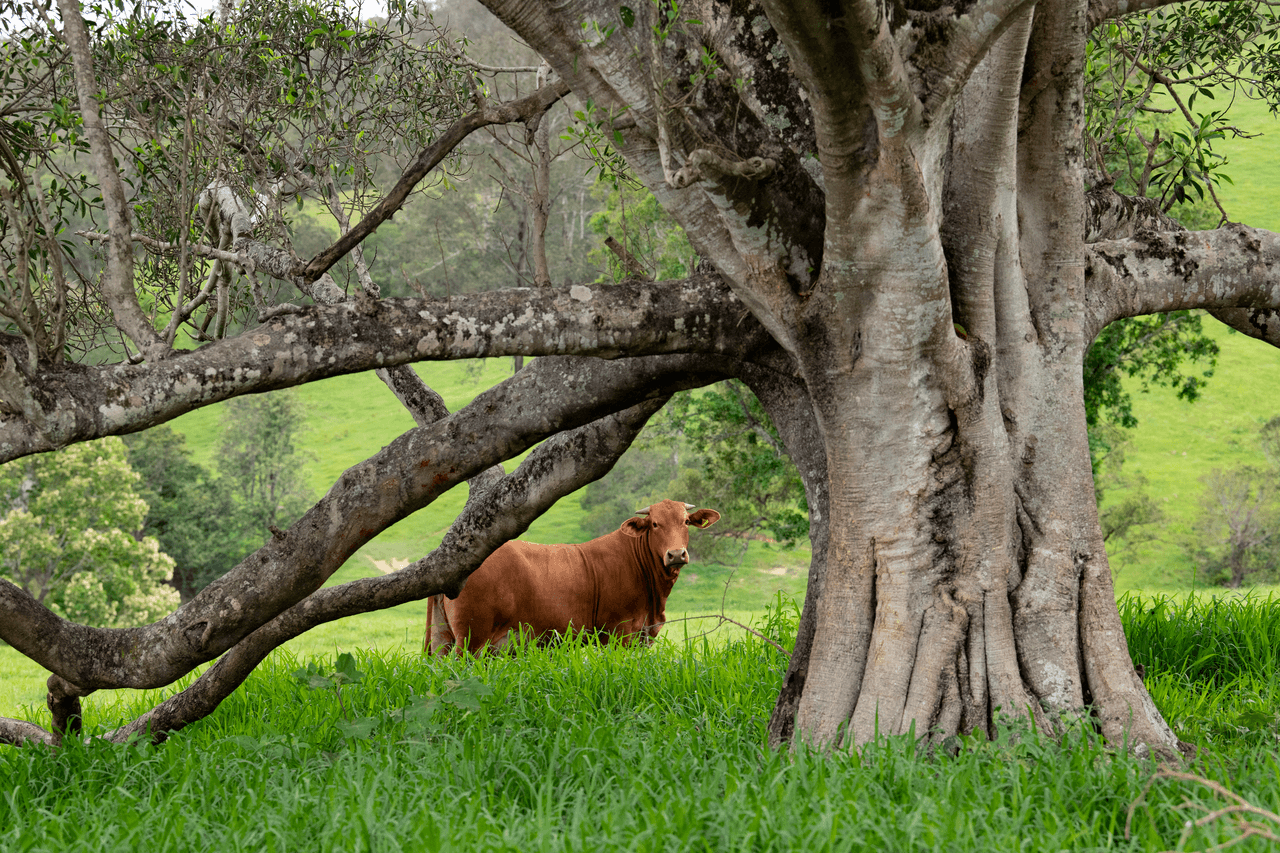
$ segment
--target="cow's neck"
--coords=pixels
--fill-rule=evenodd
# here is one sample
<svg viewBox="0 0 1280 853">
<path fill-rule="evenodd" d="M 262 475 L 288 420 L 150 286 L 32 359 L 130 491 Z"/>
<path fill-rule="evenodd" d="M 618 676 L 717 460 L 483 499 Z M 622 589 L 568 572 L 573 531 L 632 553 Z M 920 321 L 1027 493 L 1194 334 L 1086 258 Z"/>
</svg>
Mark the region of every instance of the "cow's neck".
<svg viewBox="0 0 1280 853">
<path fill-rule="evenodd" d="M 639 580 L 646 593 L 648 609 L 646 617 L 648 625 L 656 624 L 665 613 L 665 602 L 673 586 L 662 563 L 655 555 L 650 546 L 650 532 L 646 531 L 641 537 L 631 539 L 637 555 L 633 565 L 639 566 Z"/>
</svg>

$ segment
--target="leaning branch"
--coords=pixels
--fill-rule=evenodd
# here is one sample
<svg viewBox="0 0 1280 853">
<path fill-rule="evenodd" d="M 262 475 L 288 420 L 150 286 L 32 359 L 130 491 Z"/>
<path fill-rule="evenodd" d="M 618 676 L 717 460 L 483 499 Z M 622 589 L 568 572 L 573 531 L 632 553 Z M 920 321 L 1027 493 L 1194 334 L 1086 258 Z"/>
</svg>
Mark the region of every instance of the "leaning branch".
<svg viewBox="0 0 1280 853">
<path fill-rule="evenodd" d="M 485 104 L 472 113 L 460 119 L 447 129 L 437 142 L 423 150 L 403 174 L 392 189 L 358 224 L 310 261 L 296 273 L 308 283 L 317 279 L 401 208 L 419 182 L 474 131 L 490 125 L 527 121 L 543 113 L 570 91 L 564 80 L 557 80 L 542 87 L 527 97 L 509 103 Z"/>
</svg>

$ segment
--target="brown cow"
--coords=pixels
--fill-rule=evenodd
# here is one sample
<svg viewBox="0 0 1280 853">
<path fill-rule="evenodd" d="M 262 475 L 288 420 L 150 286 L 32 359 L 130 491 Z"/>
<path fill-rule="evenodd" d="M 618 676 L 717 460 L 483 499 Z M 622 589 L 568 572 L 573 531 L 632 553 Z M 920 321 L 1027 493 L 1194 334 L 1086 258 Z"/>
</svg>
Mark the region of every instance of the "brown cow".
<svg viewBox="0 0 1280 853">
<path fill-rule="evenodd" d="M 614 532 L 582 544 L 543 545 L 513 539 L 500 547 L 470 576 L 456 600 L 434 595 L 429 601 L 424 648 L 440 655 L 464 647 L 474 653 L 484 647 L 499 648 L 507 642 L 511 631 L 519 626 L 538 637 L 572 628 L 619 636 L 624 644 L 639 635 L 646 642 L 657 636 L 665 621 L 665 603 L 682 567 L 688 563 L 688 526 L 705 528 L 719 520 L 721 514 L 711 508 L 692 511 L 693 505 L 667 499 L 640 511 Z"/>
</svg>

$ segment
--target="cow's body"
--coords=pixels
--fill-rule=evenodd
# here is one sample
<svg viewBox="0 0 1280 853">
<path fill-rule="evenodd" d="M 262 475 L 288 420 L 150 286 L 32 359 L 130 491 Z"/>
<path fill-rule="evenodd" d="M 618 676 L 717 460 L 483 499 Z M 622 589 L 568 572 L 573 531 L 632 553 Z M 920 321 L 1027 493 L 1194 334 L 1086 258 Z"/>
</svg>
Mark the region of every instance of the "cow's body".
<svg viewBox="0 0 1280 853">
<path fill-rule="evenodd" d="M 513 539 L 497 549 L 468 579 L 460 595 L 452 601 L 439 594 L 429 599 L 425 648 L 439 655 L 462 647 L 474 652 L 486 646 L 497 649 L 507 641 L 510 632 L 519 627 L 539 637 L 574 629 L 620 637 L 622 642 L 656 637 L 665 620 L 665 602 L 683 566 L 688 563 L 688 525 L 706 527 L 720 519 L 716 510 L 702 509 L 690 514 L 684 503 L 667 500 L 650 507 L 612 533 L 582 544 L 542 545 Z"/>
</svg>

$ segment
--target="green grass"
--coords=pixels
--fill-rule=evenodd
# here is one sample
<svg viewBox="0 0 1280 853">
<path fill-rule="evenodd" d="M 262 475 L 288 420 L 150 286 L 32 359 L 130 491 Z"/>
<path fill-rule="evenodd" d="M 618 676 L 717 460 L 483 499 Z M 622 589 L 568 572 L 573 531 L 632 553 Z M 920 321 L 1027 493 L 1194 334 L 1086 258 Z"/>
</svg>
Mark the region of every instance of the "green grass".
<svg viewBox="0 0 1280 853">
<path fill-rule="evenodd" d="M 1118 590 L 1172 590 L 1204 586 L 1203 578 L 1197 578 L 1189 547 L 1194 542 L 1194 525 L 1205 488 L 1200 478 L 1216 467 L 1265 463 L 1256 437 L 1262 424 L 1280 412 L 1280 400 L 1274 392 L 1280 385 L 1280 350 L 1233 331 L 1210 317 L 1204 317 L 1205 330 L 1222 347 L 1217 366 L 1199 401 L 1189 404 L 1176 398 L 1171 390 L 1155 387 L 1148 393 L 1135 393 L 1133 411 L 1139 422 L 1125 451 L 1124 473 L 1144 475 L 1148 492 L 1159 500 L 1166 519 L 1155 529 L 1156 539 L 1110 555 Z M 1115 500 L 1122 493 L 1118 490 L 1107 498 Z"/>
<path fill-rule="evenodd" d="M 1280 120 L 1271 114 L 1264 102 L 1239 98 L 1230 106 L 1229 117 L 1234 124 L 1249 133 L 1263 135 L 1252 139 L 1235 138 L 1223 140 L 1215 144 L 1215 150 L 1227 156 L 1227 164 L 1224 170 L 1234 183 L 1223 183 L 1216 191 L 1232 221 L 1272 231 L 1280 231 L 1280 211 L 1274 203 L 1276 187 L 1280 187 L 1280 159 L 1275 156 L 1280 135 Z M 1207 110 L 1222 107 L 1203 100 L 1199 106 Z"/>
<path fill-rule="evenodd" d="M 1280 597 L 1191 595 L 1177 599 L 1167 596 L 1123 597 L 1119 603 L 1129 648 L 1135 664 L 1146 668 L 1145 682 L 1158 706 L 1183 740 L 1214 748 L 1221 744 L 1275 751 L 1280 745 Z"/>
<path fill-rule="evenodd" d="M 288 651 L 275 653 L 216 713 L 156 747 L 118 747 L 91 741 L 61 751 L 0 749 L 0 778 L 6 780 L 0 814 L 0 850 L 18 851 L 501 850 L 1146 850 L 1172 847 L 1186 820 L 1222 803 L 1197 783 L 1159 781 L 1144 795 L 1154 764 L 1107 748 L 1086 730 L 1057 741 L 1025 730 L 1002 729 L 993 740 L 959 738 L 954 753 L 922 757 L 908 738 L 883 741 L 859 753 L 767 750 L 765 726 L 783 667 L 782 655 L 750 636 L 723 641 L 662 642 L 647 650 L 572 644 L 477 659 L 426 659 L 409 652 L 356 653 L 362 681 L 341 691 L 306 689 L 291 676 L 299 663 Z M 1232 616 L 1196 621 L 1207 608 L 1136 602 L 1125 613 L 1147 617 L 1141 634 L 1162 650 L 1157 676 L 1182 678 L 1184 693 L 1204 684 L 1229 693 L 1245 674 L 1275 667 L 1258 643 L 1241 642 L 1236 630 L 1259 641 L 1279 630 L 1276 604 L 1252 600 L 1233 607 Z M 1193 768 L 1266 809 L 1280 809 L 1276 753 L 1229 732 L 1212 742 Z M 1196 647 L 1185 637 L 1208 624 L 1233 637 L 1231 671 L 1187 664 Z M 108 726 L 146 706 L 155 696 L 134 696 L 129 707 L 87 712 L 87 727 Z M 1234 833 L 1216 823 L 1190 839 L 1190 850 L 1225 841 Z M 783 639 L 792 635 L 792 622 L 760 626 Z M 1134 802 L 1131 838 L 1125 839 L 1125 821 Z"/>
</svg>

